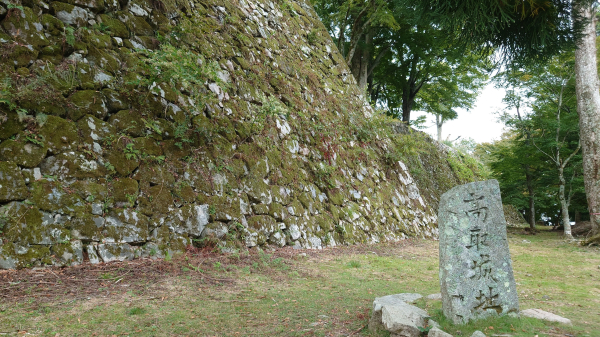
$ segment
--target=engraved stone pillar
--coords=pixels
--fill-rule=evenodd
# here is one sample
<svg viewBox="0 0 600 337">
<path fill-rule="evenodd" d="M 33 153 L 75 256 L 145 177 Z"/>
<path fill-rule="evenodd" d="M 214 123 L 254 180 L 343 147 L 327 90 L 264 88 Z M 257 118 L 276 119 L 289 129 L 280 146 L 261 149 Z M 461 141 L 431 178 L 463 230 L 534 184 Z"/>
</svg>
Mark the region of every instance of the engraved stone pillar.
<svg viewBox="0 0 600 337">
<path fill-rule="evenodd" d="M 445 193 L 441 198 L 438 215 L 440 239 L 439 245 L 440 259 L 440 270 L 439 274 L 444 315 L 456 324 L 462 324 L 471 320 L 493 315 L 518 314 L 518 300 L 507 239 L 506 226 L 502 205 L 499 186 L 495 179 L 458 186 Z"/>
</svg>

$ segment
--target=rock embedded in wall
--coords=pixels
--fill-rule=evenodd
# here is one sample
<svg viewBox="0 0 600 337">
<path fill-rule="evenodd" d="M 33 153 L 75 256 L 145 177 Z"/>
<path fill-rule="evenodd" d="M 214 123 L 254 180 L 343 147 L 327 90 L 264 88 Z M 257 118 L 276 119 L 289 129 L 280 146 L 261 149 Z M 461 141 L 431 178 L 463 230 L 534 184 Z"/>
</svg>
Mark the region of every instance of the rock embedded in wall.
<svg viewBox="0 0 600 337">
<path fill-rule="evenodd" d="M 440 258 L 440 279 L 443 311 L 445 316 L 456 324 L 463 324 L 471 320 L 492 316 L 511 314 L 519 315 L 518 299 L 506 233 L 506 227 L 498 183 L 495 179 L 481 182 L 475 182 L 455 187 L 441 196 L 438 216 L 440 236 L 439 250 Z"/>
</svg>

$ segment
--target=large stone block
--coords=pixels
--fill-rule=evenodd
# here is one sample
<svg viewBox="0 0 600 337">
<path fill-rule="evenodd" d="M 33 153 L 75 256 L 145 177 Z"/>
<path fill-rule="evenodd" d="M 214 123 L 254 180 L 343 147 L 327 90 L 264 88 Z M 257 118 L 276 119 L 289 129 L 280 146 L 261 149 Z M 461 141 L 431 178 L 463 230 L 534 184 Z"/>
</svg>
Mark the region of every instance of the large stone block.
<svg viewBox="0 0 600 337">
<path fill-rule="evenodd" d="M 16 200 L 24 200 L 28 195 L 28 191 L 26 185 L 20 170 L 17 165 L 11 162 L 0 162 L 0 202 L 4 202 Z"/>
<path fill-rule="evenodd" d="M 440 238 L 440 281 L 444 315 L 456 324 L 461 324 L 473 319 L 512 313 L 518 314 L 518 299 L 506 233 L 506 224 L 503 212 L 499 186 L 495 179 L 458 186 L 442 195 L 438 214 Z"/>
</svg>

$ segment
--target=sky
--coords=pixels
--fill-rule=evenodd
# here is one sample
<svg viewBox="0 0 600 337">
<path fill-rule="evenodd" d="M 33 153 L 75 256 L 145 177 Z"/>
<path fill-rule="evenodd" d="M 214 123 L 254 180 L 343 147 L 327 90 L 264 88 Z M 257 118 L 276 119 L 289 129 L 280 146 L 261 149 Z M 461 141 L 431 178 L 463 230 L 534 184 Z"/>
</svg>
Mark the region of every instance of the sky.
<svg viewBox="0 0 600 337">
<path fill-rule="evenodd" d="M 458 109 L 458 118 L 447 122 L 443 125 L 442 132 L 442 137 L 445 141 L 450 134 L 450 140 L 454 140 L 459 136 L 463 139 L 471 138 L 478 143 L 489 142 L 500 139 L 503 131 L 503 124 L 499 122 L 497 112 L 503 109 L 502 99 L 504 96 L 504 90 L 495 88 L 491 82 L 482 91 L 478 97 L 474 108 L 468 111 Z M 427 117 L 426 129 L 421 130 L 428 133 L 435 139 L 437 139 L 437 131 L 435 125 L 435 116 L 426 113 Z M 411 113 L 411 120 L 416 119 L 422 112 L 415 111 Z"/>
</svg>

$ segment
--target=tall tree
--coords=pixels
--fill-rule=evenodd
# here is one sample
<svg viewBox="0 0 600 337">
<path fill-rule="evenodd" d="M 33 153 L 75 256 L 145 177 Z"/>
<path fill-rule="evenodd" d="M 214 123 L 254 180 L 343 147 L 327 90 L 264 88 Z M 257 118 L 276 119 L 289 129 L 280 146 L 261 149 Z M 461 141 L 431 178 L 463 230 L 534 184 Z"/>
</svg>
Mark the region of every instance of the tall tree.
<svg viewBox="0 0 600 337">
<path fill-rule="evenodd" d="M 585 188 L 590 214 L 590 219 L 592 226 L 592 234 L 600 236 L 600 131 L 600 84 L 597 70 L 596 47 L 596 29 L 595 12 L 590 2 L 581 1 L 574 1 L 574 12 L 580 16 L 579 22 L 583 27 L 583 36 L 579 41 L 575 54 L 575 68 L 577 99 L 577 110 L 579 117 L 580 134 L 583 151 L 583 165 Z"/>
<path fill-rule="evenodd" d="M 509 109 L 516 112 L 515 116 L 506 114 L 503 119 L 507 125 L 520 134 L 524 140 L 520 145 L 514 142 L 513 151 L 528 149 L 528 151 L 539 152 L 539 156 L 524 156 L 523 164 L 529 192 L 530 207 L 535 199 L 544 199 L 543 196 L 553 195 L 556 199 L 550 200 L 543 207 L 547 217 L 551 214 L 560 214 L 560 220 L 564 227 L 565 237 L 572 239 L 569 210 L 573 196 L 577 189 L 577 184 L 573 184 L 581 169 L 580 145 L 575 100 L 575 92 L 573 70 L 573 52 L 565 52 L 550 59 L 543 65 L 533 65 L 520 69 L 510 68 L 500 76 L 500 85 L 512 87 L 508 90 L 505 100 Z M 538 175 L 537 180 L 542 183 L 537 186 L 542 186 L 540 198 L 535 198 L 533 186 L 533 166 Z M 530 106 L 530 112 L 524 115 L 522 109 Z M 555 208 L 557 201 L 560 206 L 559 213 Z M 506 161 L 504 158 L 497 158 L 498 162 Z M 530 215 L 535 211 L 531 208 Z"/>
<path fill-rule="evenodd" d="M 336 43 L 339 50 L 344 56 L 359 87 L 364 90 L 367 86 L 375 68 L 379 65 L 384 55 L 389 51 L 390 43 L 387 39 L 390 31 L 396 31 L 399 27 L 391 10 L 397 3 L 384 0 L 314 0 L 314 7 Z"/>
<path fill-rule="evenodd" d="M 595 1 L 588 0 L 411 0 L 405 0 L 420 12 L 425 20 L 430 20 L 456 34 L 467 44 L 501 49 L 506 60 L 522 62 L 531 62 L 546 58 L 573 44 L 577 46 L 575 60 L 576 87 L 581 140 L 584 158 L 583 163 L 585 185 L 591 219 L 593 234 L 600 234 L 600 135 L 597 131 L 600 127 L 600 82 L 597 75 L 594 5 Z"/>
<path fill-rule="evenodd" d="M 365 90 L 373 102 L 387 108 L 390 114 L 410 123 L 410 112 L 421 103 L 418 96 L 428 84 L 433 84 L 432 88 L 442 88 L 446 89 L 444 105 L 453 108 L 469 105 L 464 95 L 456 91 L 449 95 L 450 90 L 476 91 L 480 86 L 483 65 L 478 57 L 467 61 L 468 55 L 463 47 L 453 43 L 446 32 L 428 22 L 421 22 L 411 9 L 399 0 L 390 1 L 378 0 L 316 0 L 315 5 L 316 9 L 345 58 L 360 88 Z M 456 80 L 463 82 L 452 83 Z"/>
</svg>

